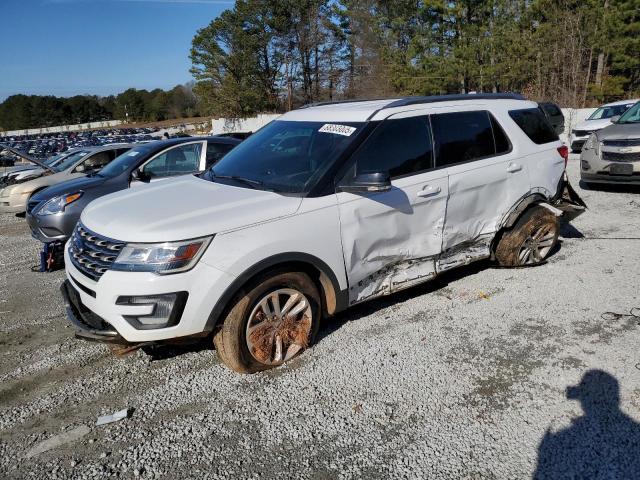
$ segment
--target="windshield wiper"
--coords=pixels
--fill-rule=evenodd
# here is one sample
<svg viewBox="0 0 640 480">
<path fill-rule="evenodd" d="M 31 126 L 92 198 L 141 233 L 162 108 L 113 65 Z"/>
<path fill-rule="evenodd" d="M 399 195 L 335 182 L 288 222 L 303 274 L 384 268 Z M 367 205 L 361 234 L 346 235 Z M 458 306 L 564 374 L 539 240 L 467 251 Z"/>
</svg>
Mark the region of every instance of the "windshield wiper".
<svg viewBox="0 0 640 480">
<path fill-rule="evenodd" d="M 214 178 L 224 179 L 228 179 L 236 181 L 248 185 L 252 188 L 256 189 L 258 187 L 263 185 L 263 182 L 256 180 L 245 178 L 240 176 L 230 175 L 220 175 L 216 174 L 212 169 L 211 173 Z"/>
</svg>

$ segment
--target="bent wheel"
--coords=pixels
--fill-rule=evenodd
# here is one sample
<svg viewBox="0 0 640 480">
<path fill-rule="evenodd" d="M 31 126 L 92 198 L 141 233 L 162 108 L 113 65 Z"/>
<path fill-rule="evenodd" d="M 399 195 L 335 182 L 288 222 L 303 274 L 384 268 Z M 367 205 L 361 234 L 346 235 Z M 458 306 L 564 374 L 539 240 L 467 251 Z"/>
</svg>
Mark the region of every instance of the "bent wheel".
<svg viewBox="0 0 640 480">
<path fill-rule="evenodd" d="M 495 255 L 498 262 L 501 266 L 508 266 L 512 267 L 539 264 L 544 261 L 557 243 L 559 232 L 559 223 L 557 217 L 551 212 L 543 207 L 536 206 L 530 209 L 523 214 L 510 231 L 504 233 L 496 248 Z"/>
<path fill-rule="evenodd" d="M 276 274 L 256 280 L 247 290 L 239 294 L 224 320 L 222 327 L 214 336 L 214 343 L 222 361 L 233 370 L 243 373 L 251 373 L 275 367 L 284 363 L 298 355 L 311 344 L 318 330 L 320 315 L 320 300 L 318 290 L 307 274 L 300 272 Z"/>
</svg>

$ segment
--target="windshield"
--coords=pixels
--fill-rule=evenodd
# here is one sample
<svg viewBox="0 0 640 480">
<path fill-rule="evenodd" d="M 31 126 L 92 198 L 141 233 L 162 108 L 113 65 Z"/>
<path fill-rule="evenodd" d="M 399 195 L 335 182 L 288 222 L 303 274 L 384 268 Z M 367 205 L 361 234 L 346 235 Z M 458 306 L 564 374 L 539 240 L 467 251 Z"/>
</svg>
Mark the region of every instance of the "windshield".
<svg viewBox="0 0 640 480">
<path fill-rule="evenodd" d="M 614 116 L 622 115 L 627 109 L 633 105 L 633 103 L 629 104 L 610 106 L 600 107 L 588 117 L 588 120 L 605 119 L 610 118 Z"/>
<path fill-rule="evenodd" d="M 364 124 L 360 123 L 336 124 L 329 124 L 322 122 L 274 121 L 251 136 L 232 150 L 220 160 L 205 178 L 214 181 L 230 182 L 242 186 L 285 193 L 307 193 L 318 178 L 324 174 L 354 139 Z"/>
<path fill-rule="evenodd" d="M 626 111 L 619 119 L 616 123 L 620 124 L 635 123 L 640 123 L 640 101 Z"/>
<path fill-rule="evenodd" d="M 52 166 L 56 164 L 56 163 L 67 155 L 66 153 L 62 153 L 52 156 L 43 162 L 45 164 L 49 166 Z"/>
<path fill-rule="evenodd" d="M 58 164 L 53 167 L 54 171 L 60 172 L 64 171 L 70 168 L 74 165 L 81 159 L 90 153 L 90 151 L 81 150 L 83 151 L 78 151 L 71 154 L 63 160 Z"/>
<path fill-rule="evenodd" d="M 148 144 L 146 144 L 137 146 L 115 158 L 115 159 L 98 172 L 98 176 L 111 178 L 117 176 L 135 166 L 140 160 L 143 153 L 147 152 L 150 148 Z"/>
</svg>

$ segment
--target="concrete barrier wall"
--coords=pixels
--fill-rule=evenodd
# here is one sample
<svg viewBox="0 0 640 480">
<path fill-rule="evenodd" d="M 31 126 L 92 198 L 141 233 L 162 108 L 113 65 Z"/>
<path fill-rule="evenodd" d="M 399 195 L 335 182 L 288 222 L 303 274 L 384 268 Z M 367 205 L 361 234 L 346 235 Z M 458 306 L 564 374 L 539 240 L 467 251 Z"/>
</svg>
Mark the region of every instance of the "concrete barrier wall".
<svg viewBox="0 0 640 480">
<path fill-rule="evenodd" d="M 119 120 L 112 120 L 110 121 L 90 122 L 88 123 L 71 125 L 48 127 L 20 130 L 8 131 L 4 132 L 0 131 L 0 137 L 6 137 L 26 135 L 36 135 L 46 133 L 55 133 L 80 131 L 89 129 L 114 127 L 122 124 L 123 122 Z"/>
<path fill-rule="evenodd" d="M 281 116 L 278 114 L 259 114 L 257 117 L 241 119 L 226 118 L 212 119 L 212 125 L 211 134 L 216 135 L 224 133 L 241 132 L 254 132 L 260 128 Z"/>
</svg>

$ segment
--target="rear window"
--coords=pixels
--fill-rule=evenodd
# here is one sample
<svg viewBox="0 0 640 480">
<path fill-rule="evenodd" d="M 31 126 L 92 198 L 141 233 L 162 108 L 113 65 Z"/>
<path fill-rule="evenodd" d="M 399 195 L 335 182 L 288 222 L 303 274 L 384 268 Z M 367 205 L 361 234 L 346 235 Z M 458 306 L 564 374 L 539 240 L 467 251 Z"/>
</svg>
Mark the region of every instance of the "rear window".
<svg viewBox="0 0 640 480">
<path fill-rule="evenodd" d="M 536 144 L 543 144 L 560 140 L 558 136 L 540 109 L 536 108 L 512 110 L 508 113 L 522 131 Z"/>
</svg>

